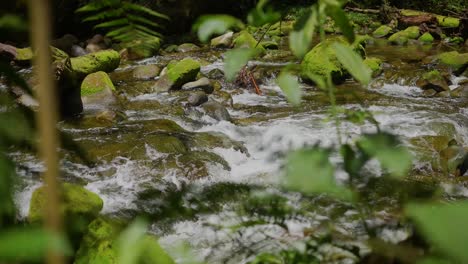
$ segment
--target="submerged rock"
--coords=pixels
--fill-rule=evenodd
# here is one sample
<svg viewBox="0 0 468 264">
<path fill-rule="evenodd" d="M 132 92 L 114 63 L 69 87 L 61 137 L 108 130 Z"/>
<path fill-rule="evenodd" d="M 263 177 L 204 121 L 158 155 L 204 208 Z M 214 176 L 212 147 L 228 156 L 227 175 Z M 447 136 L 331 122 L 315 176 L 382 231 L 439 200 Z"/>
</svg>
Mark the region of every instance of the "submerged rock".
<svg viewBox="0 0 468 264">
<path fill-rule="evenodd" d="M 78 77 L 79 78 L 83 78 L 88 75 L 99 71 L 110 72 L 114 70 L 119 66 L 120 62 L 120 57 L 119 53 L 113 50 L 106 50 L 95 53 L 93 53 L 78 57 L 70 59 L 73 70 Z"/>
<path fill-rule="evenodd" d="M 430 89 L 434 90 L 438 92 L 448 91 L 450 90 L 448 84 L 447 80 L 444 77 L 438 70 L 433 70 L 431 71 L 426 73 L 416 82 L 417 86 L 424 90 L 428 90 Z"/>
<path fill-rule="evenodd" d="M 230 121 L 232 120 L 230 115 L 227 109 L 220 103 L 216 101 L 210 101 L 203 104 L 202 107 L 208 116 L 209 116 L 219 121 Z"/>
<path fill-rule="evenodd" d="M 190 58 L 186 58 L 178 62 L 170 63 L 167 67 L 167 72 L 161 76 L 155 86 L 155 89 L 160 92 L 166 92 L 170 90 L 176 90 L 181 89 L 183 85 L 187 83 L 195 80 L 197 76 L 200 71 L 200 63 Z"/>
<path fill-rule="evenodd" d="M 191 93 L 188 98 L 187 100 L 189 105 L 194 106 L 198 106 L 208 101 L 208 97 L 206 93 L 202 91 L 196 91 L 192 93 Z"/>
<path fill-rule="evenodd" d="M 192 43 L 185 43 L 180 45 L 179 45 L 177 49 L 178 52 L 190 52 L 199 50 L 201 48 L 196 45 Z"/>
<path fill-rule="evenodd" d="M 233 40 L 234 33 L 231 31 L 220 36 L 213 38 L 210 43 L 211 46 L 217 48 L 227 48 L 231 47 Z"/>
<path fill-rule="evenodd" d="M 208 78 L 204 77 L 203 77 L 198 80 L 193 82 L 191 82 L 187 83 L 182 86 L 182 89 L 185 90 L 201 90 L 209 94 L 213 93 L 214 89 L 214 87 L 210 80 Z"/>
<path fill-rule="evenodd" d="M 118 239 L 120 234 L 125 228 L 126 224 L 121 221 L 108 218 L 100 217 L 89 224 L 86 234 L 81 242 L 80 247 L 76 254 L 74 264 L 87 264 L 91 263 L 110 264 L 114 264 L 118 263 L 119 250 Z M 165 263 L 170 264 L 175 263 L 172 259 L 161 247 L 155 238 L 149 235 L 145 235 L 140 242 L 142 247 L 139 253 L 139 258 L 135 264 L 158 263 Z"/>
</svg>

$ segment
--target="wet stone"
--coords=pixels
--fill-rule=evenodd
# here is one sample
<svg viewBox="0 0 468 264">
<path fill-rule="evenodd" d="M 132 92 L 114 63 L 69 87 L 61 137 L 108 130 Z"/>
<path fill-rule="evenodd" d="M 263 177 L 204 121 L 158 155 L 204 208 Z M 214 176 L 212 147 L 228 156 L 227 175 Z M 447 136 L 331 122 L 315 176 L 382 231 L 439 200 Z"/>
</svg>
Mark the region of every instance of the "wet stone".
<svg viewBox="0 0 468 264">
<path fill-rule="evenodd" d="M 207 115 L 219 121 L 230 121 L 232 120 L 230 115 L 226 108 L 223 105 L 216 101 L 211 101 L 204 103 L 202 106 L 205 111 Z"/>
<path fill-rule="evenodd" d="M 209 94 L 213 92 L 214 90 L 213 84 L 211 82 L 208 78 L 204 77 L 196 81 L 187 83 L 182 86 L 182 89 L 185 90 L 201 90 Z"/>
<path fill-rule="evenodd" d="M 192 93 L 191 93 L 188 98 L 188 104 L 192 106 L 199 106 L 208 101 L 208 97 L 206 93 L 202 91 L 196 91 Z"/>
</svg>

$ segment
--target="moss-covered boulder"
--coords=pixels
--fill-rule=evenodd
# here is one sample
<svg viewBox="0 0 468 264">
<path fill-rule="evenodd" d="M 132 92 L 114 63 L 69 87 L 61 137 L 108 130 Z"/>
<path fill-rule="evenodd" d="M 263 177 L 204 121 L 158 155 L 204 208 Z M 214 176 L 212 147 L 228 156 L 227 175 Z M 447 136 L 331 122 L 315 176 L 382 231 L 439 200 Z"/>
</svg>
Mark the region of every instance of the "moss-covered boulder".
<svg viewBox="0 0 468 264">
<path fill-rule="evenodd" d="M 255 48 L 257 52 L 257 56 L 262 56 L 265 52 L 265 48 L 260 44 L 257 45 L 257 41 L 249 32 L 244 30 L 240 32 L 238 36 L 234 39 L 233 43 L 235 48 Z"/>
<path fill-rule="evenodd" d="M 364 60 L 364 64 L 370 68 L 372 72 L 372 76 L 375 77 L 379 75 L 382 71 L 382 66 L 381 68 L 382 62 L 382 60 L 378 58 L 373 57 L 369 57 Z"/>
<path fill-rule="evenodd" d="M 444 28 L 458 28 L 460 25 L 460 19 L 452 17 L 442 16 L 438 15 L 440 16 L 437 16 L 436 15 L 439 26 L 443 27 Z"/>
<path fill-rule="evenodd" d="M 393 44 L 402 45 L 408 44 L 408 40 L 412 39 L 416 39 L 420 36 L 420 32 L 419 27 L 415 26 L 411 26 L 402 31 L 397 32 L 390 36 L 388 40 Z"/>
<path fill-rule="evenodd" d="M 332 47 L 333 42 L 339 42 L 343 44 L 347 43 L 344 39 L 340 38 L 332 38 L 334 39 L 329 39 L 317 45 L 309 52 L 305 56 L 301 64 L 301 76 L 304 80 L 309 81 L 313 81 L 313 76 L 326 76 L 330 73 L 334 83 L 338 84 L 343 82 L 350 75 L 344 68 L 338 60 L 336 56 L 335 51 Z M 364 50 L 360 44 L 354 48 L 355 51 L 362 55 Z"/>
<path fill-rule="evenodd" d="M 174 62 L 170 63 L 167 67 L 167 71 L 163 74 L 156 84 L 155 87 L 156 90 L 162 92 L 166 92 L 170 90 L 177 90 L 181 89 L 183 85 L 187 83 L 195 80 L 197 76 L 200 71 L 200 63 L 195 60 L 190 58 L 186 58 L 178 62 Z"/>
<path fill-rule="evenodd" d="M 460 74 L 467 69 L 468 65 L 468 53 L 460 53 L 456 51 L 452 51 L 450 52 L 445 52 L 440 54 L 436 56 L 437 61 L 438 61 L 443 65 L 450 67 L 455 74 Z"/>
<path fill-rule="evenodd" d="M 106 264 L 118 264 L 119 248 L 117 240 L 120 234 L 125 229 L 125 224 L 121 221 L 100 217 L 89 224 L 87 232 L 82 241 L 79 249 L 76 254 L 74 264 L 87 264 L 91 263 Z M 147 235 L 137 242 L 141 244 L 141 254 L 135 264 L 170 264 L 175 262 L 171 258 L 161 247 L 154 237 Z"/>
<path fill-rule="evenodd" d="M 438 92 L 449 91 L 448 81 L 446 79 L 438 70 L 432 70 L 422 75 L 420 79 L 416 82 L 417 86 L 424 90 L 428 90 L 430 89 L 434 90 Z"/>
<path fill-rule="evenodd" d="M 112 81 L 106 72 L 100 71 L 98 72 L 92 73 L 86 76 L 81 85 L 81 95 L 84 96 L 89 96 L 101 93 L 112 94 L 115 89 L 114 85 L 113 85 Z"/>
<path fill-rule="evenodd" d="M 78 78 L 83 78 L 88 75 L 99 71 L 110 72 L 114 70 L 119 66 L 120 62 L 120 56 L 118 52 L 113 50 L 105 50 L 70 59 L 72 67 Z"/>
<path fill-rule="evenodd" d="M 372 33 L 373 37 L 377 38 L 381 38 L 386 36 L 390 34 L 393 29 L 389 26 L 385 25 L 383 25 L 378 28 Z"/>
<path fill-rule="evenodd" d="M 232 45 L 233 37 L 234 33 L 231 31 L 219 36 L 212 39 L 211 40 L 210 44 L 212 47 L 221 48 L 227 48 L 231 46 Z"/>
<path fill-rule="evenodd" d="M 192 43 L 183 43 L 177 47 L 177 52 L 191 52 L 200 50 L 200 47 Z"/>
<path fill-rule="evenodd" d="M 420 36 L 418 40 L 421 42 L 426 44 L 433 43 L 434 39 L 434 37 L 428 32 L 424 33 L 424 34 Z"/>
<path fill-rule="evenodd" d="M 25 65 L 30 64 L 35 55 L 33 50 L 29 47 L 25 48 L 16 48 L 16 55 L 14 59 L 16 63 L 20 64 L 21 65 Z M 52 58 L 52 61 L 62 60 L 68 58 L 68 54 L 65 52 L 59 49 L 52 46 L 50 46 L 50 50 Z"/>
</svg>

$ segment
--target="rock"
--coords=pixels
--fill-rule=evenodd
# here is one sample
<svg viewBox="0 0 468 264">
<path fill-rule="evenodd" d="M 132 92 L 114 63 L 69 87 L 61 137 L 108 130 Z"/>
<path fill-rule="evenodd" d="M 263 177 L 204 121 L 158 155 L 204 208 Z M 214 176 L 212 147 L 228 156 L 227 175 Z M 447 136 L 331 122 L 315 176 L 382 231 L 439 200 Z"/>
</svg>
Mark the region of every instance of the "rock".
<svg viewBox="0 0 468 264">
<path fill-rule="evenodd" d="M 257 47 L 257 40 L 248 32 L 244 30 L 240 32 L 238 36 L 234 39 L 233 43 L 235 48 L 255 48 L 257 53 L 257 56 L 261 56 L 265 53 L 265 49 L 260 43 Z"/>
<path fill-rule="evenodd" d="M 393 44 L 402 45 L 408 44 L 408 40 L 413 39 L 417 39 L 420 35 L 419 27 L 415 26 L 412 26 L 402 31 L 397 32 L 390 36 L 388 40 Z"/>
<path fill-rule="evenodd" d="M 432 97 L 436 95 L 437 93 L 437 91 L 433 89 L 428 89 L 423 91 L 423 96 L 428 97 Z"/>
<path fill-rule="evenodd" d="M 372 71 L 372 76 L 375 77 L 379 75 L 382 71 L 381 64 L 382 66 L 382 60 L 378 58 L 372 57 L 373 58 L 369 57 L 364 60 L 364 64 L 369 67 Z"/>
<path fill-rule="evenodd" d="M 402 31 L 406 33 L 408 38 L 411 39 L 417 39 L 420 35 L 420 31 L 419 26 L 411 26 Z"/>
<path fill-rule="evenodd" d="M 437 16 L 437 18 L 439 25 L 440 26 L 444 28 L 458 28 L 460 24 L 460 19 L 451 17 L 439 16 Z"/>
<path fill-rule="evenodd" d="M 433 43 L 434 39 L 434 37 L 428 32 L 424 33 L 424 34 L 420 36 L 418 40 L 421 42 L 426 44 Z"/>
<path fill-rule="evenodd" d="M 344 39 L 340 38 L 334 39 L 329 39 L 324 43 L 320 43 L 314 47 L 311 51 L 306 54 L 301 64 L 301 75 L 304 80 L 309 81 L 313 81 L 313 75 L 326 76 L 330 73 L 332 77 L 333 82 L 337 84 L 344 82 L 346 78 L 348 78 L 349 74 L 344 68 L 338 60 L 335 54 L 335 50 L 330 45 L 336 41 L 342 42 L 340 43 L 344 44 L 348 43 Z M 361 52 L 363 48 L 360 44 L 360 46 L 355 48 L 356 51 Z M 324 60 L 324 57 L 328 57 L 328 60 Z M 328 56 L 323 56 L 325 52 Z"/>
<path fill-rule="evenodd" d="M 167 73 L 161 76 L 155 86 L 155 90 L 161 92 L 166 92 L 170 90 L 176 90 L 181 89 L 183 85 L 187 83 L 195 80 L 200 70 L 200 63 L 190 58 L 187 58 L 177 62 L 167 65 Z"/>
<path fill-rule="evenodd" d="M 214 89 L 214 87 L 210 80 L 208 78 L 204 77 L 203 77 L 198 80 L 193 82 L 191 82 L 187 83 L 182 86 L 182 89 L 185 90 L 202 90 L 206 93 L 209 94 L 213 93 Z"/>
<path fill-rule="evenodd" d="M 211 46 L 217 48 L 227 48 L 231 47 L 233 41 L 233 37 L 234 33 L 231 31 L 220 36 L 213 38 L 210 43 Z"/>
<path fill-rule="evenodd" d="M 96 194 L 87 190 L 83 187 L 75 184 L 63 183 L 59 190 L 61 198 L 60 203 L 60 212 L 66 224 L 67 233 L 71 236 L 72 239 L 79 239 L 86 229 L 86 226 L 98 216 L 103 207 L 103 200 Z M 35 190 L 32 195 L 30 205 L 28 217 L 28 222 L 35 224 L 40 224 L 44 219 L 44 213 L 46 209 L 46 187 L 42 186 Z"/>
<path fill-rule="evenodd" d="M 417 86 L 424 90 L 432 89 L 438 92 L 448 91 L 450 90 L 447 81 L 438 70 L 432 70 L 432 71 L 425 73 L 416 83 Z"/>
<path fill-rule="evenodd" d="M 86 50 L 81 47 L 77 45 L 73 45 L 71 48 L 70 55 L 72 57 L 76 57 L 83 56 L 89 53 L 87 52 L 86 51 Z"/>
<path fill-rule="evenodd" d="M 15 62 L 16 62 L 21 65 L 29 65 L 34 57 L 35 55 L 33 51 L 30 47 L 26 47 L 28 48 L 18 48 L 16 49 L 16 53 Z M 68 58 L 68 54 L 63 51 L 52 46 L 50 46 L 50 50 L 52 57 L 52 61 L 62 60 Z"/>
<path fill-rule="evenodd" d="M 101 34 L 97 34 L 92 37 L 92 38 L 87 40 L 86 43 L 89 44 L 99 44 L 104 43 L 104 38 Z"/>
<path fill-rule="evenodd" d="M 443 98 L 450 98 L 451 94 L 450 91 L 443 91 L 438 93 L 437 92 L 436 97 Z"/>
<path fill-rule="evenodd" d="M 191 93 L 188 98 L 188 104 L 192 106 L 198 106 L 208 101 L 208 97 L 206 93 L 202 91 L 196 91 L 192 93 Z"/>
<path fill-rule="evenodd" d="M 99 72 L 93 73 L 86 76 L 81 85 L 81 93 L 82 99 L 84 104 L 89 104 L 108 105 L 116 102 L 116 98 L 114 94 L 115 88 L 112 82 L 107 73 L 101 71 Z"/>
<path fill-rule="evenodd" d="M 114 70 L 119 66 L 120 62 L 120 57 L 119 53 L 113 50 L 107 50 L 93 53 L 78 57 L 70 59 L 73 70 L 77 75 L 81 79 L 88 75 L 99 71 L 110 72 Z"/>
<path fill-rule="evenodd" d="M 150 37 L 152 38 L 147 38 L 144 40 L 136 40 L 126 45 L 125 47 L 128 51 L 128 59 L 131 60 L 143 59 L 146 58 L 151 57 L 158 54 L 161 45 L 161 41 L 159 38 L 155 37 Z"/>
<path fill-rule="evenodd" d="M 104 217 L 100 217 L 91 222 L 88 227 L 85 235 L 76 254 L 74 264 L 87 264 L 91 263 L 114 264 L 118 262 L 119 251 L 118 239 L 120 234 L 125 228 L 125 223 L 121 221 Z M 149 235 L 145 235 L 139 243 L 142 247 L 137 260 L 134 264 L 159 263 L 165 263 L 170 264 L 175 263 L 171 258 L 161 247 L 155 238 Z"/>
<path fill-rule="evenodd" d="M 72 47 L 77 44 L 78 44 L 79 41 L 78 38 L 71 34 L 65 34 L 64 36 L 58 39 L 51 41 L 51 45 L 59 49 L 64 51 L 68 54 L 71 55 L 72 51 Z"/>
<path fill-rule="evenodd" d="M 87 53 L 95 53 L 106 49 L 107 48 L 103 45 L 101 45 L 92 43 L 85 46 L 87 47 L 85 49 Z"/>
<path fill-rule="evenodd" d="M 173 44 L 174 45 L 170 45 L 163 50 L 168 53 L 172 53 L 177 52 L 178 46 Z"/>
<path fill-rule="evenodd" d="M 454 97 L 461 97 L 468 98 L 468 82 L 467 84 L 463 84 L 455 89 L 451 91 L 451 96 Z"/>
<path fill-rule="evenodd" d="M 468 66 L 468 53 L 461 53 L 461 54 L 456 51 L 452 51 L 450 52 L 445 52 L 440 54 L 436 56 L 436 60 L 440 62 L 443 65 L 447 66 L 457 75 L 461 74 Z"/>
<path fill-rule="evenodd" d="M 223 105 L 216 101 L 210 101 L 203 104 L 202 107 L 208 116 L 209 116 L 219 121 L 230 121 L 232 120 L 230 115 L 226 108 Z"/>
<path fill-rule="evenodd" d="M 386 36 L 390 34 L 393 29 L 390 27 L 386 25 L 383 25 L 378 28 L 372 33 L 373 37 L 377 38 L 381 38 Z"/>
<path fill-rule="evenodd" d="M 220 68 L 216 68 L 211 70 L 206 74 L 207 77 L 211 79 L 218 80 L 224 78 L 224 74 L 223 70 L 219 69 Z"/>
<path fill-rule="evenodd" d="M 461 173 L 457 171 L 462 164 L 463 164 L 467 154 L 467 150 L 458 144 L 455 140 L 451 140 L 446 148 L 440 151 L 440 167 L 441 171 L 450 175 L 455 175 Z"/>
<path fill-rule="evenodd" d="M 192 52 L 200 49 L 201 48 L 196 45 L 191 43 L 186 43 L 179 45 L 177 49 L 178 52 Z"/>
<path fill-rule="evenodd" d="M 160 74 L 161 70 L 161 69 L 159 66 L 152 64 L 148 65 L 144 65 L 138 66 L 133 70 L 133 77 L 136 79 L 144 80 L 151 79 L 156 77 Z"/>
</svg>

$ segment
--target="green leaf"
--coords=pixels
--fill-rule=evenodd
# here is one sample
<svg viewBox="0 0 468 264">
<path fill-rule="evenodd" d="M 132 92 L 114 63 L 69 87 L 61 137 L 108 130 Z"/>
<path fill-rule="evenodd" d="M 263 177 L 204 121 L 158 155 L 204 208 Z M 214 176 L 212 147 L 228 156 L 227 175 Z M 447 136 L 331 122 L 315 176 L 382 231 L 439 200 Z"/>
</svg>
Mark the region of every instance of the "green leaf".
<svg viewBox="0 0 468 264">
<path fill-rule="evenodd" d="M 363 153 L 356 151 L 354 151 L 352 147 L 350 145 L 346 144 L 341 147 L 340 151 L 343 158 L 344 165 L 344 169 L 351 177 L 355 177 L 358 176 L 360 171 L 369 159 L 369 157 Z"/>
<path fill-rule="evenodd" d="M 20 17 L 16 15 L 10 14 L 5 14 L 1 16 L 0 17 L 0 29 L 8 29 L 18 31 L 27 31 L 28 27 L 26 22 Z"/>
<path fill-rule="evenodd" d="M 149 8 L 145 7 L 141 5 L 128 2 L 123 2 L 123 8 L 129 11 L 138 11 L 143 13 L 154 17 L 163 19 L 168 20 L 170 20 L 171 19 L 167 16 L 161 13 L 155 11 Z"/>
<path fill-rule="evenodd" d="M 357 80 L 366 86 L 371 80 L 372 72 L 364 63 L 361 57 L 349 46 L 338 43 L 333 43 L 333 47 L 336 53 L 336 57 L 348 72 Z"/>
<path fill-rule="evenodd" d="M 19 228 L 4 231 L 0 233 L 0 261 L 38 261 L 43 259 L 46 255 L 48 250 L 53 250 L 60 254 L 69 255 L 72 253 L 71 247 L 63 237 L 49 234 L 43 229 Z"/>
<path fill-rule="evenodd" d="M 430 203 L 426 204 L 412 203 L 407 206 L 405 211 L 408 216 L 414 220 L 418 228 L 422 233 L 437 249 L 441 250 L 449 256 L 455 258 L 461 263 L 468 263 L 468 251 L 466 246 L 466 242 L 468 237 L 468 229 L 464 228 L 468 220 L 468 201 L 461 201 L 463 202 L 449 203 Z"/>
<path fill-rule="evenodd" d="M 301 100 L 301 95 L 302 93 L 297 77 L 286 71 L 282 71 L 284 72 L 281 72 L 276 81 L 286 96 L 288 100 L 291 104 L 296 106 L 300 104 Z"/>
<path fill-rule="evenodd" d="M 201 42 L 207 42 L 212 35 L 219 35 L 224 33 L 230 29 L 240 29 L 244 28 L 244 24 L 238 19 L 232 16 L 226 15 L 206 15 L 199 18 L 192 28 L 198 32 L 198 36 Z"/>
<path fill-rule="evenodd" d="M 315 10 L 309 10 L 306 14 L 299 18 L 294 27 L 293 31 L 290 32 L 289 41 L 289 45 L 291 50 L 295 56 L 299 58 L 303 58 L 310 49 L 312 44 L 313 37 L 317 26 L 317 14 Z"/>
<path fill-rule="evenodd" d="M 362 152 L 371 157 L 376 158 L 384 169 L 388 170 L 390 175 L 398 178 L 405 177 L 412 165 L 412 156 L 404 146 L 403 147 L 397 137 L 393 135 L 385 133 L 380 133 L 376 134 L 370 134 L 366 135 L 357 142 L 357 145 Z"/>
<path fill-rule="evenodd" d="M 353 43 L 355 39 L 355 36 L 353 28 L 350 23 L 348 18 L 347 18 L 346 14 L 340 6 L 334 5 L 328 5 L 326 11 L 327 9 L 327 14 L 331 17 L 332 17 L 335 22 L 335 23 L 341 30 L 343 34 L 348 40 L 349 43 Z"/>
<path fill-rule="evenodd" d="M 303 193 L 314 194 L 326 193 L 342 199 L 350 199 L 351 195 L 350 191 L 343 187 L 337 185 L 334 176 L 334 167 L 329 160 L 330 151 L 325 149 L 316 148 L 304 149 L 290 153 L 287 158 L 286 171 L 285 186 L 290 189 L 303 192 Z"/>
<path fill-rule="evenodd" d="M 266 5 L 269 0 L 260 0 L 257 5 L 255 9 L 254 9 L 248 14 L 247 19 L 248 23 L 251 25 L 258 27 L 262 26 L 266 24 L 271 24 L 275 23 L 281 19 L 281 13 L 275 11 L 271 8 L 266 8 L 265 10 Z"/>
<path fill-rule="evenodd" d="M 233 81 L 236 77 L 241 68 L 246 65 L 251 58 L 254 57 L 257 52 L 255 49 L 243 48 L 234 49 L 229 51 L 225 54 L 224 70 L 227 81 Z"/>
<path fill-rule="evenodd" d="M 114 27 L 123 25 L 127 25 L 129 23 L 128 19 L 124 18 L 120 18 L 120 19 L 113 20 L 97 24 L 94 28 L 99 28 Z"/>
<path fill-rule="evenodd" d="M 117 241 L 119 257 L 118 255 L 118 264 L 131 264 L 138 263 L 138 259 L 141 255 L 144 249 L 141 242 L 146 234 L 147 224 L 145 220 L 137 219 L 128 227 L 122 232 Z"/>
</svg>

